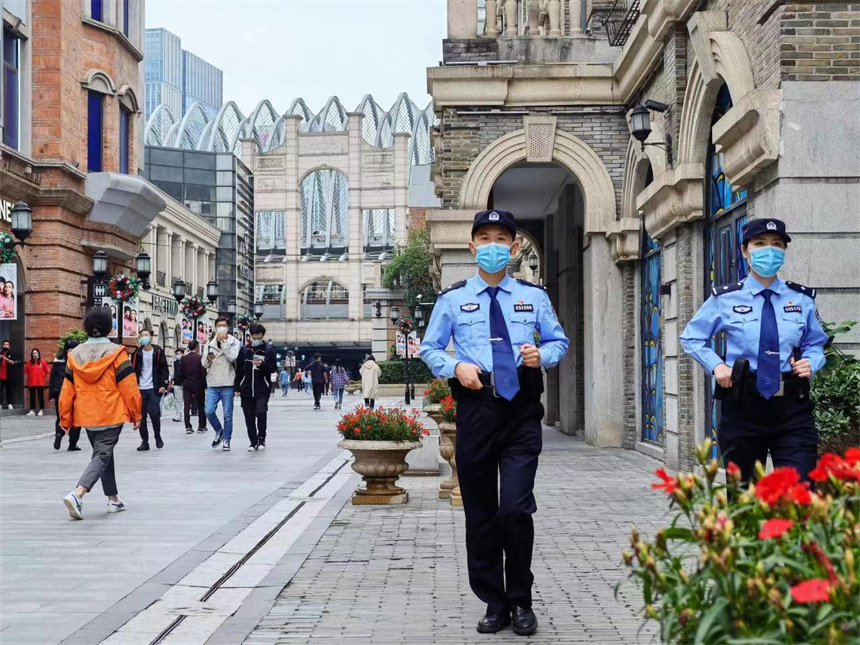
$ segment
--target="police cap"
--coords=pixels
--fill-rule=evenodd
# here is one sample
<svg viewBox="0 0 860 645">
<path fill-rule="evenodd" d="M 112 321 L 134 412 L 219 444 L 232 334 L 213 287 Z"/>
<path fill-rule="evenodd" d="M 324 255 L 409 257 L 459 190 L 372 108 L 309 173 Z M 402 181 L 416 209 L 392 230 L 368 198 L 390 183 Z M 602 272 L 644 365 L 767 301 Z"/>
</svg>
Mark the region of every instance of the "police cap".
<svg viewBox="0 0 860 645">
<path fill-rule="evenodd" d="M 769 233 L 773 233 L 781 236 L 786 243 L 790 242 L 791 238 L 786 232 L 786 227 L 784 222 L 778 219 L 770 218 L 764 219 L 755 219 L 744 226 L 742 244 L 745 245 L 753 238 L 759 235 Z"/>
<path fill-rule="evenodd" d="M 476 214 L 474 220 L 472 230 L 472 237 L 481 226 L 493 224 L 498 225 L 506 229 L 515 237 L 517 232 L 517 227 L 515 218 L 513 214 L 507 211 L 494 209 L 482 211 Z"/>
</svg>

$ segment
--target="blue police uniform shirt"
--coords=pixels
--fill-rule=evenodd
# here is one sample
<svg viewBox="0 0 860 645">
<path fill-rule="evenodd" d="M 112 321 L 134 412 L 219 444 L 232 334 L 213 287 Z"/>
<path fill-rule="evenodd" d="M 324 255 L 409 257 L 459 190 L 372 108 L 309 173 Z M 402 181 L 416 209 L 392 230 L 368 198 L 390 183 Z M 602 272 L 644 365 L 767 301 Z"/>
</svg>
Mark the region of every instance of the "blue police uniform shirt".
<svg viewBox="0 0 860 645">
<path fill-rule="evenodd" d="M 488 285 L 477 273 L 462 286 L 442 293 L 435 304 L 420 350 L 420 356 L 436 377 L 453 378 L 456 365 L 460 362 L 473 363 L 487 373 L 493 370 L 492 348 L 490 338 L 490 296 L 487 292 Z M 516 280 L 506 275 L 498 286 L 497 298 L 504 316 L 517 366 L 522 365 L 521 346 L 525 344 L 535 345 L 535 330 L 539 331 L 541 366 L 554 367 L 568 350 L 569 341 L 557 319 L 546 292 L 540 287 Z M 453 335 L 456 358 L 447 354 L 446 349 Z"/>
<path fill-rule="evenodd" d="M 711 374 L 716 366 L 725 362 L 730 368 L 738 357 L 748 360 L 751 370 L 756 371 L 757 365 L 762 311 L 765 299 L 760 293 L 766 288 L 750 274 L 740 283 L 715 289 L 713 294 L 701 307 L 687 325 L 680 339 L 683 349 Z M 768 288 L 775 293 L 770 297 L 775 311 L 779 337 L 780 367 L 782 373 L 792 372 L 790 360 L 796 347 L 800 348 L 802 357 L 809 360 L 813 374 L 824 365 L 823 347 L 828 339 L 819 322 L 815 309 L 814 290 L 796 285 L 799 291 L 777 278 Z M 711 339 L 719 330 L 726 333 L 726 357 L 724 361 L 712 348 Z"/>
</svg>

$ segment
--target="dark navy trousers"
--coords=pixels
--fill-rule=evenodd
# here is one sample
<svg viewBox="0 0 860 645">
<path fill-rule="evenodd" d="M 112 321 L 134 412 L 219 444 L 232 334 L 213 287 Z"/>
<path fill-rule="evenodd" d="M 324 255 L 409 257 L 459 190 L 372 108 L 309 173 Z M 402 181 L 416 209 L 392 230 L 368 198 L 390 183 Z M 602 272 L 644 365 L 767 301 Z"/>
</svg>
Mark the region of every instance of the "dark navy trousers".
<svg viewBox="0 0 860 645">
<path fill-rule="evenodd" d="M 533 579 L 531 568 L 534 534 L 532 515 L 537 509 L 533 491 L 535 475 L 542 446 L 542 419 L 545 410 L 537 397 L 526 397 L 522 391 L 511 402 L 494 397 L 490 388 L 472 392 L 459 387 L 457 406 L 456 462 L 465 512 L 467 557 L 470 586 L 475 594 L 494 612 L 503 613 L 513 605 L 530 608 Z"/>
<path fill-rule="evenodd" d="M 748 482 L 755 478 L 755 461 L 765 464 L 769 452 L 775 467 L 794 467 L 805 481 L 809 481 L 808 474 L 816 465 L 818 444 L 818 437 L 813 415 L 814 404 L 807 395 L 801 399 L 796 395 L 771 398 L 769 401 L 759 397 L 743 404 L 723 399 L 717 438 L 724 465 L 733 462 L 741 469 L 743 481 Z"/>
</svg>

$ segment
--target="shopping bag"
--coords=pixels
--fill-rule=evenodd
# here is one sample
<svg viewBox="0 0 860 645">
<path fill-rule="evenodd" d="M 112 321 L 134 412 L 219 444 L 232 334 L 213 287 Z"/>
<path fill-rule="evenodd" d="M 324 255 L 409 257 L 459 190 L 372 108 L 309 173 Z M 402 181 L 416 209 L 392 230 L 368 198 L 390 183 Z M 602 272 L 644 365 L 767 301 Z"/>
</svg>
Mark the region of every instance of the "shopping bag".
<svg viewBox="0 0 860 645">
<path fill-rule="evenodd" d="M 162 397 L 161 404 L 161 413 L 163 417 L 176 415 L 174 414 L 178 412 L 178 407 L 176 398 L 174 393 L 171 389 Z"/>
</svg>

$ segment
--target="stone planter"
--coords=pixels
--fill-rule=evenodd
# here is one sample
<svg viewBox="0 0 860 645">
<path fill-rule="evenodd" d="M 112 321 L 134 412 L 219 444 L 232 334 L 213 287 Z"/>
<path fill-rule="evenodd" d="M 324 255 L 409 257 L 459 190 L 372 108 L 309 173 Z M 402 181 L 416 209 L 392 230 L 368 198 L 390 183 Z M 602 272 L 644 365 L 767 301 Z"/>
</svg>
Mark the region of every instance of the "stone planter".
<svg viewBox="0 0 860 645">
<path fill-rule="evenodd" d="M 409 451 L 422 447 L 421 441 L 406 442 L 341 440 L 337 446 L 353 452 L 354 460 L 352 467 L 355 472 L 362 475 L 365 487 L 356 490 L 352 498 L 353 505 L 388 505 L 405 504 L 408 500 L 408 491 L 396 485 L 396 481 L 408 468 L 405 458 Z"/>
<path fill-rule="evenodd" d="M 452 422 L 438 422 L 441 437 L 440 446 L 440 454 L 450 465 L 452 472 L 451 477 L 440 484 L 438 495 L 440 499 L 447 499 L 451 497 L 452 493 L 455 489 L 459 490 L 459 484 L 456 466 L 455 456 L 456 434 L 456 424 Z"/>
<path fill-rule="evenodd" d="M 438 425 L 442 422 L 441 405 L 438 403 L 426 403 L 426 401 L 423 405 L 423 409 L 426 414 L 430 418 Z"/>
</svg>

